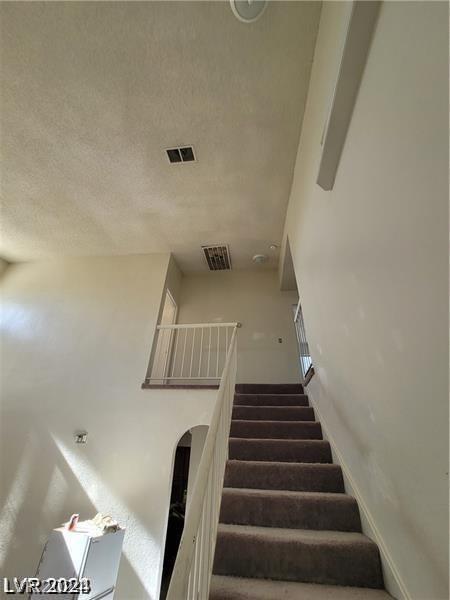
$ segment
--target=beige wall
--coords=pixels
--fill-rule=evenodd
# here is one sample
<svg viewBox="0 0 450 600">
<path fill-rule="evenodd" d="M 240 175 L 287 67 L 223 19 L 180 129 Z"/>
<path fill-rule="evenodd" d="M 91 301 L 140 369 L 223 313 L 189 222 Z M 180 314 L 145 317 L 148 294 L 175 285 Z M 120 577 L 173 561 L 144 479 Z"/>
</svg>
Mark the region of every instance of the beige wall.
<svg viewBox="0 0 450 600">
<path fill-rule="evenodd" d="M 200 274 L 188 274 L 183 277 L 178 323 L 225 322 L 242 322 L 242 327 L 238 332 L 238 372 L 237 381 L 242 382 L 299 382 L 299 371 L 297 365 L 298 357 L 291 305 L 297 302 L 297 295 L 292 292 L 280 292 L 276 271 L 232 271 Z M 278 338 L 282 338 L 282 343 L 278 343 Z"/>
<path fill-rule="evenodd" d="M 177 305 L 179 305 L 183 277 L 181 271 L 172 255 L 169 262 L 165 284 L 165 288 L 169 290 L 171 294 Z M 163 299 L 164 302 L 164 296 Z"/>
<path fill-rule="evenodd" d="M 2 280 L 1 363 L 1 477 L 0 550 L 1 573 L 5 576 L 34 576 L 47 533 L 77 511 L 86 519 L 99 511 L 114 515 L 127 529 L 119 576 L 117 598 L 125 600 L 157 599 L 158 595 L 169 502 L 174 451 L 180 437 L 189 429 L 209 422 L 216 393 L 207 391 L 167 391 L 141 390 L 167 272 L 169 255 L 79 259 L 12 265 Z M 76 429 L 88 430 L 88 443 L 84 446 L 75 445 L 73 435 Z"/>
<path fill-rule="evenodd" d="M 165 279 L 161 296 L 161 301 L 155 326 L 161 323 L 166 297 L 166 292 L 168 289 L 176 305 L 179 306 L 182 280 L 182 274 L 175 260 L 171 254 L 170 256 Z M 146 377 L 150 377 L 154 364 L 155 356 L 158 356 L 158 336 L 155 334 L 151 346 L 147 368 Z M 157 382 L 162 384 L 162 379 Z M 177 322 L 178 315 L 177 314 L 176 320 Z M 156 328 L 154 333 L 156 334 Z"/>
<path fill-rule="evenodd" d="M 10 263 L 1 258 L 0 259 L 0 277 L 2 276 L 8 267 L 9 267 Z"/>
<path fill-rule="evenodd" d="M 315 184 L 320 156 L 320 141 L 337 70 L 347 10 L 345 3 L 324 3 L 308 99 L 286 223 L 316 374 L 308 389 L 360 497 L 372 533 L 382 545 L 390 590 L 418 600 L 448 599 L 448 319 L 447 258 L 448 224 L 448 112 L 447 91 L 448 73 L 447 4 L 427 2 L 384 2 L 333 190 L 326 193 Z"/>
</svg>

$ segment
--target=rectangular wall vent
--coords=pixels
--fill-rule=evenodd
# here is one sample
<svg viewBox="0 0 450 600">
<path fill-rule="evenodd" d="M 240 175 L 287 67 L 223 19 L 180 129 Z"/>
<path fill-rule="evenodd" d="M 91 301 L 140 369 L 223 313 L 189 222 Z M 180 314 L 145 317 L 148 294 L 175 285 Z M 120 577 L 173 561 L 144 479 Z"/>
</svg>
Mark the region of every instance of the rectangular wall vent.
<svg viewBox="0 0 450 600">
<path fill-rule="evenodd" d="M 231 261 L 229 252 L 227 244 L 215 244 L 217 245 L 201 246 L 204 253 L 208 266 L 211 271 L 220 270 L 231 270 Z"/>
<path fill-rule="evenodd" d="M 194 150 L 192 146 L 184 146 L 182 147 L 167 149 L 166 152 L 170 163 L 174 163 L 191 162 L 196 160 L 195 157 Z"/>
</svg>

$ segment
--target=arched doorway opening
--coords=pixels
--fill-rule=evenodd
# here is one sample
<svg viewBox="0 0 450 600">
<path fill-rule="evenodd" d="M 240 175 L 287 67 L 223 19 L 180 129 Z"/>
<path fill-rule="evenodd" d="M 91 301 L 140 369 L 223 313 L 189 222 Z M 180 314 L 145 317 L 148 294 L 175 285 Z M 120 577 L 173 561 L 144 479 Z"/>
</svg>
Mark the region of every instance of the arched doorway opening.
<svg viewBox="0 0 450 600">
<path fill-rule="evenodd" d="M 167 593 L 184 525 L 185 515 L 189 505 L 189 500 L 192 493 L 194 483 L 208 429 L 204 424 L 192 428 L 181 437 L 176 447 L 172 475 L 172 483 L 165 545 L 160 593 L 160 600 L 165 600 Z"/>
</svg>

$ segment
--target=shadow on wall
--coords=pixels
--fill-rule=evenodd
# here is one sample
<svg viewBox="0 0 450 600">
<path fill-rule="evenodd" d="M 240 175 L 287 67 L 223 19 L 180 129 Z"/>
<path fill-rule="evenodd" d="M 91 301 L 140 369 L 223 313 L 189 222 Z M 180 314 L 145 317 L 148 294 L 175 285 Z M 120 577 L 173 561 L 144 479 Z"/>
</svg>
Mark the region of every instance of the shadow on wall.
<svg viewBox="0 0 450 600">
<path fill-rule="evenodd" d="M 9 470 L 2 469 L 2 496 L 0 514 L 0 564 L 3 577 L 23 577 L 35 575 L 42 551 L 51 530 L 67 520 L 72 513 L 79 512 L 82 519 L 92 517 L 100 510 L 107 511 L 106 501 L 110 495 L 113 513 L 128 530 L 139 528 L 135 534 L 144 536 L 142 547 L 134 548 L 135 544 L 125 543 L 120 565 L 119 579 L 133 583 L 133 587 L 126 590 L 126 600 L 148 598 L 150 594 L 145 587 L 144 573 L 140 572 L 139 555 L 152 541 L 149 534 L 127 506 L 121 505 L 111 491 L 105 489 L 100 476 L 77 448 L 67 446 L 62 441 L 51 435 L 45 425 L 29 421 L 18 423 L 13 441 L 10 436 L 2 435 L 2 454 L 9 457 Z M 33 510 L 24 511 L 25 498 L 33 497 Z M 119 506 L 125 514 L 116 514 Z"/>
</svg>

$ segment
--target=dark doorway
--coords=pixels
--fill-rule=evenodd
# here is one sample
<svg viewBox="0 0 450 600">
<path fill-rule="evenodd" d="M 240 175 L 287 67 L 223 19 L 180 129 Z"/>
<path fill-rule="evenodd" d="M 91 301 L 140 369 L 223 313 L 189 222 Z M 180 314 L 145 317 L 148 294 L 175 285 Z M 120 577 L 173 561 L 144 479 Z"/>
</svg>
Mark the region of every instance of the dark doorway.
<svg viewBox="0 0 450 600">
<path fill-rule="evenodd" d="M 184 520 L 186 508 L 189 468 L 191 448 L 190 447 L 190 440 L 185 439 L 191 434 L 184 435 L 176 449 L 173 472 L 172 488 L 166 537 L 160 595 L 160 600 L 165 600 L 180 541 L 184 526 Z"/>
</svg>

